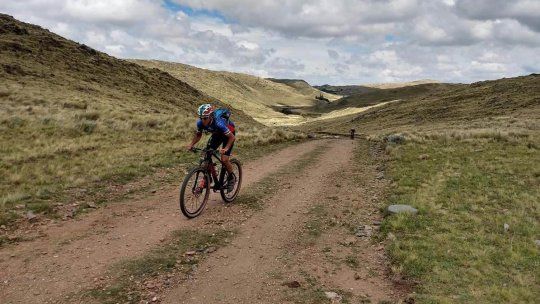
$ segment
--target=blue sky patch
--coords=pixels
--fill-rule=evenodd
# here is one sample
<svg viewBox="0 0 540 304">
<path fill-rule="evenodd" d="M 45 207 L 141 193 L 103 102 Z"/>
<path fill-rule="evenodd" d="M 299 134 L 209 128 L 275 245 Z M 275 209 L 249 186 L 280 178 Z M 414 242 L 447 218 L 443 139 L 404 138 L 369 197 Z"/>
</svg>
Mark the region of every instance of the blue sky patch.
<svg viewBox="0 0 540 304">
<path fill-rule="evenodd" d="M 220 12 L 216 10 L 198 9 L 194 9 L 186 5 L 182 5 L 174 2 L 170 0 L 163 0 L 163 6 L 169 10 L 175 12 L 181 11 L 187 15 L 191 17 L 195 17 L 202 16 L 211 17 L 220 20 L 225 23 L 231 23 Z"/>
</svg>

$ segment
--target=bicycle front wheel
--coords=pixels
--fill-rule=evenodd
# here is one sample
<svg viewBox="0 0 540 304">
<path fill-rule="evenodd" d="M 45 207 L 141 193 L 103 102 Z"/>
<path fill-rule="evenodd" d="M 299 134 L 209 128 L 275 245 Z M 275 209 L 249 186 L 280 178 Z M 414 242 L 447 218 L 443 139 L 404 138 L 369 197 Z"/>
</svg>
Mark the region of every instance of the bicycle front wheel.
<svg viewBox="0 0 540 304">
<path fill-rule="evenodd" d="M 183 182 L 180 189 L 180 208 L 183 214 L 188 218 L 194 218 L 201 214 L 208 200 L 210 192 L 210 179 L 206 170 L 200 167 L 192 170 L 188 173 Z"/>
</svg>

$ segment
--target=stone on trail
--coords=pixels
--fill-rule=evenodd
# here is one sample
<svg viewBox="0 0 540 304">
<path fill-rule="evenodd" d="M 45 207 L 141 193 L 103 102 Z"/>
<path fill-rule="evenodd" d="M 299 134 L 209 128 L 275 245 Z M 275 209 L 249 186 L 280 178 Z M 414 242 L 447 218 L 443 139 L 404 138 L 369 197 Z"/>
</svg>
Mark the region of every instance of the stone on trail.
<svg viewBox="0 0 540 304">
<path fill-rule="evenodd" d="M 289 287 L 290 288 L 299 288 L 301 286 L 299 282 L 295 280 L 293 281 L 285 282 L 281 285 Z"/>
<path fill-rule="evenodd" d="M 28 211 L 26 215 L 26 219 L 31 222 L 35 221 L 36 219 L 37 221 L 37 215 L 34 214 L 32 210 Z"/>
<path fill-rule="evenodd" d="M 408 205 L 396 204 L 398 205 L 389 205 L 387 209 L 390 214 L 409 213 L 415 214 L 419 211 L 418 210 Z"/>
<path fill-rule="evenodd" d="M 540 247 L 540 240 L 536 240 L 534 241 L 536 245 Z"/>
<path fill-rule="evenodd" d="M 509 224 L 505 223 L 504 222 L 503 229 L 504 227 L 504 232 L 507 232 L 508 231 L 510 227 Z"/>
<path fill-rule="evenodd" d="M 218 249 L 214 246 L 211 246 L 205 249 L 205 253 L 211 253 L 216 251 Z"/>
<path fill-rule="evenodd" d="M 341 302 L 342 298 L 343 297 L 335 292 L 329 291 L 325 291 L 325 296 L 333 302 L 331 303 L 337 303 Z"/>
<path fill-rule="evenodd" d="M 356 236 L 359 237 L 370 237 L 372 234 L 372 230 L 374 229 L 370 226 L 368 225 L 364 225 L 359 227 L 358 227 L 355 233 Z"/>
</svg>

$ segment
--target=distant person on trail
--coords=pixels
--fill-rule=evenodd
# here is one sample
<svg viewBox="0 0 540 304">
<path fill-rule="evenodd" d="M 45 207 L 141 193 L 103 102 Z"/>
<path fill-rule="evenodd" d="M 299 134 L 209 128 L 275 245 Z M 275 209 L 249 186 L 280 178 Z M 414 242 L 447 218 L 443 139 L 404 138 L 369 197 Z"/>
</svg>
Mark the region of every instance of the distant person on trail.
<svg viewBox="0 0 540 304">
<path fill-rule="evenodd" d="M 233 167 L 230 161 L 230 157 L 235 141 L 235 124 L 229 119 L 231 114 L 229 110 L 224 108 L 217 109 L 210 104 L 203 104 L 198 109 L 198 114 L 199 118 L 196 124 L 197 130 L 192 141 L 187 148 L 190 152 L 192 150 L 194 145 L 200 141 L 203 131 L 208 132 L 212 134 L 207 144 L 207 148 L 214 149 L 218 149 L 221 144 L 222 148 L 219 151 L 221 155 L 221 159 L 225 166 L 228 173 L 227 188 L 231 189 L 234 188 L 235 183 L 233 171 Z"/>
<path fill-rule="evenodd" d="M 350 138 L 353 139 L 354 139 L 355 135 L 355 129 L 353 128 L 351 129 L 350 130 Z"/>
</svg>

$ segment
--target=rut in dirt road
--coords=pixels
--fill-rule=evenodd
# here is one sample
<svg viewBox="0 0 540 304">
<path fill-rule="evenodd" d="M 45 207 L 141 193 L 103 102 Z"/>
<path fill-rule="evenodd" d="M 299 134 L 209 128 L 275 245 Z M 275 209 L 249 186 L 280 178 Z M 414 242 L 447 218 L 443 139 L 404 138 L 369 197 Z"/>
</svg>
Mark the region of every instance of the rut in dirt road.
<svg viewBox="0 0 540 304">
<path fill-rule="evenodd" d="M 256 214 L 242 225 L 243 229 L 231 244 L 201 264 L 193 279 L 186 282 L 165 296 L 164 303 L 280 303 L 280 298 L 269 298 L 263 290 L 266 284 L 266 274 L 273 269 L 272 264 L 278 259 L 283 248 L 299 229 L 301 215 L 307 211 L 308 207 L 319 199 L 328 183 L 330 175 L 350 164 L 353 150 L 353 142 L 347 141 L 332 141 L 317 162 L 313 165 L 309 166 L 305 172 L 299 172 L 287 181 L 290 185 L 289 189 L 283 189 L 271 198 L 262 212 Z"/>
<path fill-rule="evenodd" d="M 235 225 L 244 220 L 244 215 L 237 214 L 238 210 L 220 204 L 217 195 L 211 199 L 202 217 L 189 221 L 182 217 L 178 209 L 178 200 L 177 185 L 173 185 L 151 197 L 108 205 L 78 219 L 39 227 L 42 237 L 32 241 L 11 245 L 0 250 L 0 303 L 55 303 L 62 302 L 73 303 L 66 296 L 73 293 L 77 293 L 93 287 L 96 279 L 102 280 L 105 273 L 113 265 L 123 260 L 139 256 L 156 246 L 173 231 L 185 227 L 193 228 L 202 227 L 212 221 L 225 221 L 229 225 Z M 244 188 L 293 161 L 304 152 L 311 150 L 322 143 L 315 141 L 311 141 L 286 148 L 262 159 L 245 164 Z"/>
</svg>

